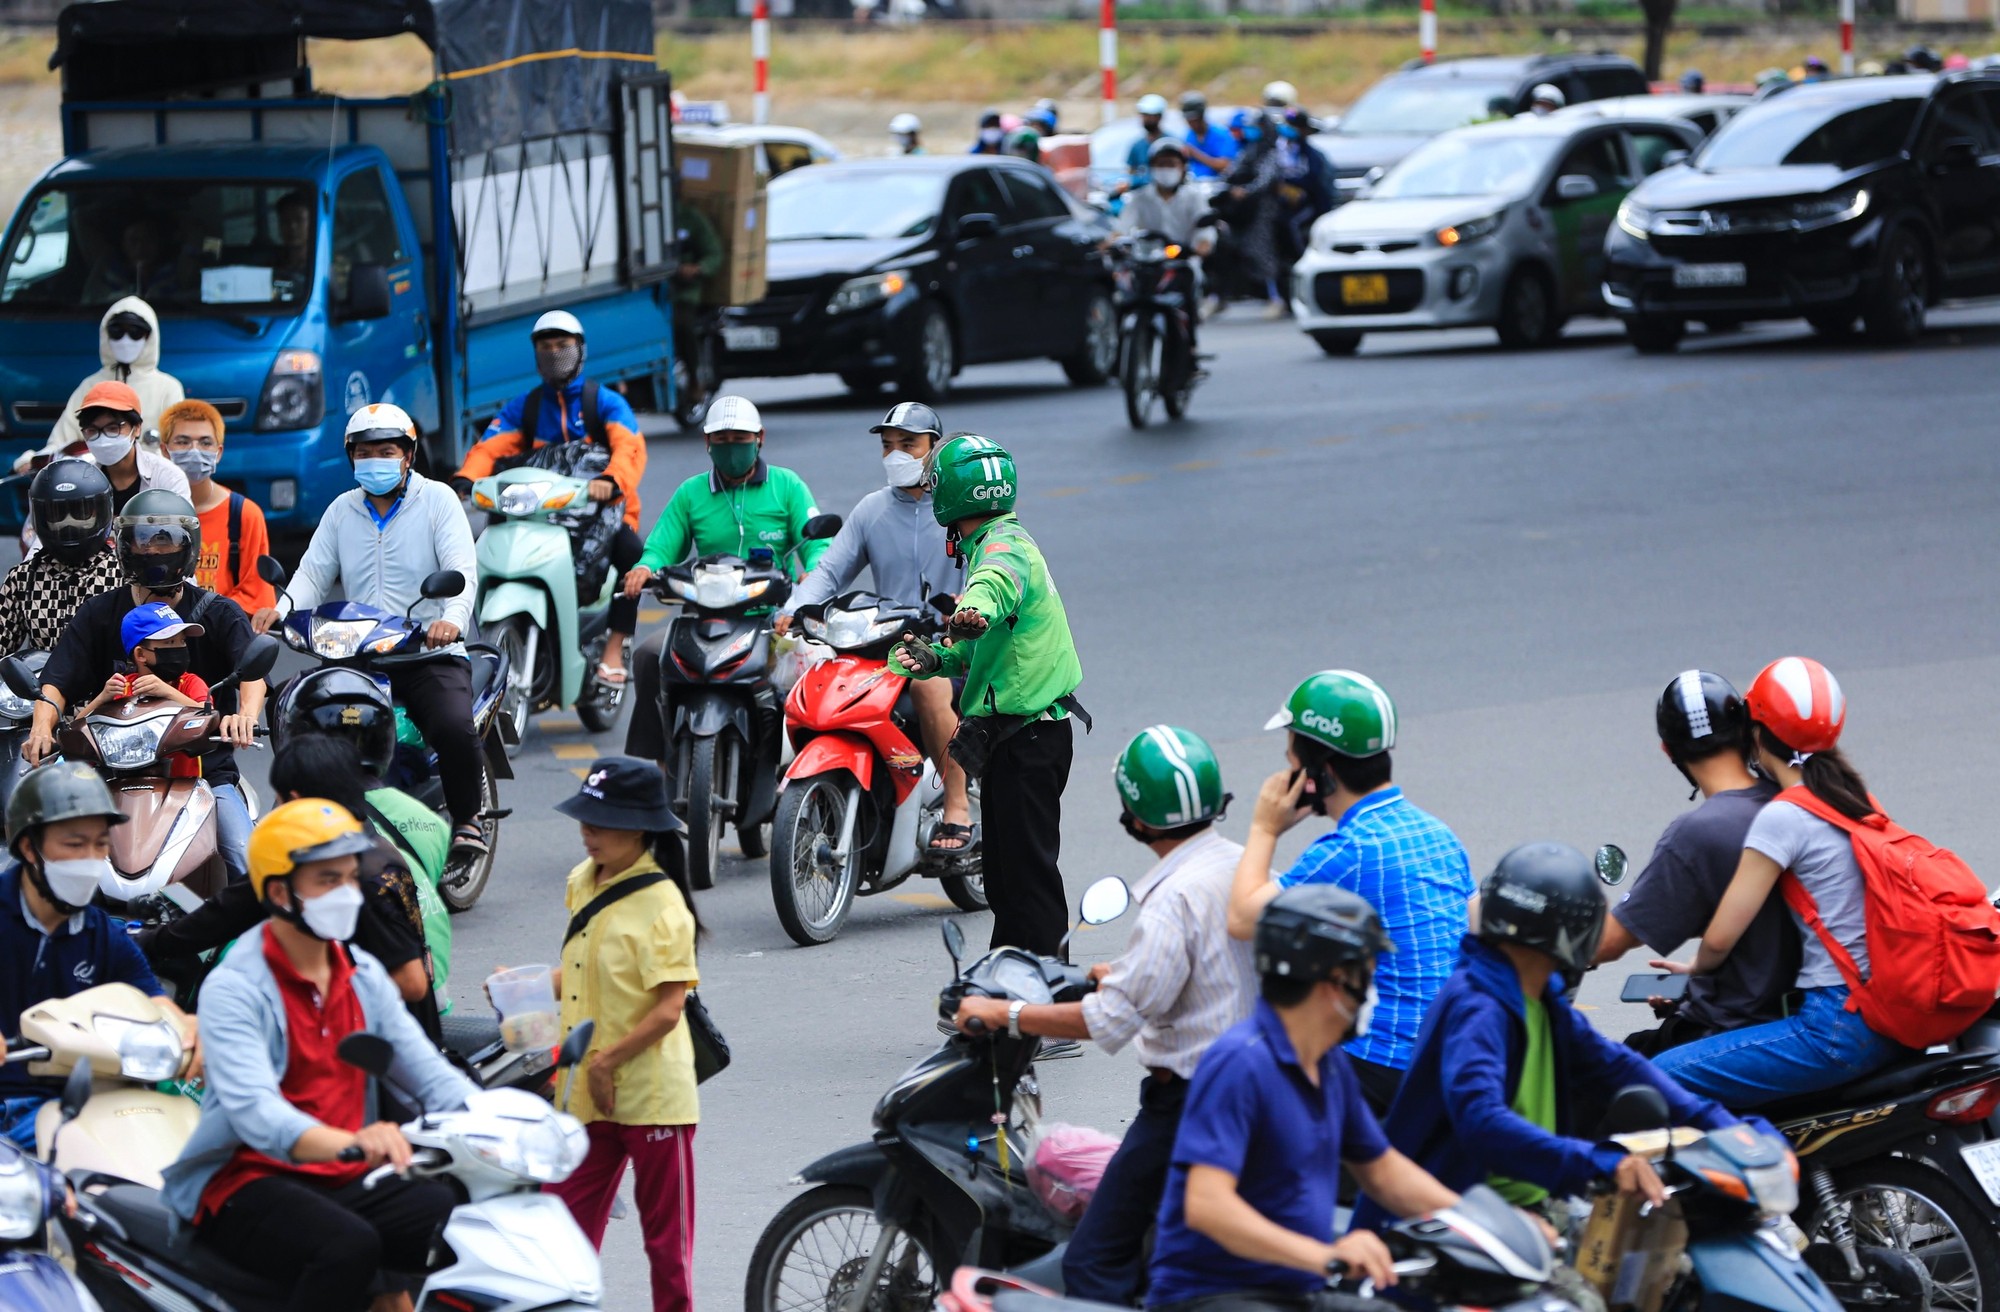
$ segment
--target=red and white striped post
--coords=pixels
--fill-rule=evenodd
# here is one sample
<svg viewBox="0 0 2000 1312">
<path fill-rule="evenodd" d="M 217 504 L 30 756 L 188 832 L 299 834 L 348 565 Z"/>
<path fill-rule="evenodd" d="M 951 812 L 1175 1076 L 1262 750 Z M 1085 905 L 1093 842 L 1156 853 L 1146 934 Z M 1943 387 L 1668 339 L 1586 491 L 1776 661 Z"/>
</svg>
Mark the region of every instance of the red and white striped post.
<svg viewBox="0 0 2000 1312">
<path fill-rule="evenodd" d="M 1117 57 L 1116 0 L 1100 0 L 1100 65 L 1102 73 L 1102 120 L 1109 125 L 1117 116 Z"/>
<path fill-rule="evenodd" d="M 1424 63 L 1429 64 L 1434 62 L 1436 49 L 1437 27 L 1435 0 L 1421 0 L 1419 31 L 1421 56 Z"/>
<path fill-rule="evenodd" d="M 1841 0 L 1840 9 L 1840 31 L 1841 73 L 1851 75 L 1855 70 L 1853 43 L 1855 20 L 1855 0 Z"/>
<path fill-rule="evenodd" d="M 754 72 L 753 122 L 760 125 L 767 124 L 769 117 L 768 70 L 770 42 L 768 7 L 767 0 L 755 0 L 751 28 L 751 38 Z"/>
</svg>

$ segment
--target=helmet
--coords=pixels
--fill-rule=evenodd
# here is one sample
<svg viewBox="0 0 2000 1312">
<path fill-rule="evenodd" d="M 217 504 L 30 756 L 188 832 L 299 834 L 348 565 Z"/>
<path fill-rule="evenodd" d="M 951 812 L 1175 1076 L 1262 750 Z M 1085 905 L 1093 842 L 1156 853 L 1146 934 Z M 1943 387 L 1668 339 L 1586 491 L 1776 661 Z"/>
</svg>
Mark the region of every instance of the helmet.
<svg viewBox="0 0 2000 1312">
<path fill-rule="evenodd" d="M 703 423 L 704 434 L 729 431 L 764 432 L 764 425 L 757 407 L 746 398 L 732 394 L 718 397 L 708 406 Z"/>
<path fill-rule="evenodd" d="M 1034 129 L 1044 134 L 1054 134 L 1057 120 L 1052 111 L 1036 108 L 1028 111 L 1021 119 L 1023 127 Z"/>
<path fill-rule="evenodd" d="M 1189 91 L 1182 94 L 1179 103 L 1180 112 L 1185 116 L 1205 115 L 1208 108 L 1207 98 L 1201 92 Z"/>
<path fill-rule="evenodd" d="M 1916 44 L 1907 49 L 1904 55 L 1904 60 L 1911 68 L 1922 71 L 1938 72 L 1942 70 L 1942 61 L 1935 51 L 1926 45 Z"/>
<path fill-rule="evenodd" d="M 1136 111 L 1140 116 L 1163 115 L 1168 111 L 1168 105 L 1164 97 L 1157 94 L 1148 94 L 1137 100 Z"/>
<path fill-rule="evenodd" d="M 1037 100 L 1033 108 L 1036 113 L 1045 115 L 1052 127 L 1059 119 L 1059 107 L 1057 102 L 1051 98 L 1045 97 Z"/>
<path fill-rule="evenodd" d="M 908 135 L 918 133 L 921 129 L 920 119 L 913 113 L 903 112 L 894 116 L 888 126 L 888 131 L 894 135 Z"/>
<path fill-rule="evenodd" d="M 890 429 L 916 433 L 927 433 L 936 438 L 942 438 L 941 421 L 933 408 L 921 402 L 904 402 L 893 406 L 880 423 L 871 427 L 870 432 L 877 433 Z"/>
<path fill-rule="evenodd" d="M 57 761 L 30 770 L 19 779 L 7 803 L 5 814 L 5 833 L 9 851 L 19 857 L 18 842 L 29 829 L 56 822 L 89 817 L 103 817 L 115 826 L 128 818 L 118 810 L 106 782 L 90 767 L 80 762 Z"/>
<path fill-rule="evenodd" d="M 1795 752 L 1809 754 L 1830 749 L 1837 743 L 1844 724 L 1845 707 L 1844 694 L 1832 673 L 1814 659 L 1787 656 L 1766 666 L 1754 679 L 1746 699 L 1750 719 L 1770 730 L 1777 739 Z"/>
<path fill-rule="evenodd" d="M 31 517 L 36 538 L 55 560 L 71 565 L 80 564 L 104 548 L 113 515 L 113 494 L 107 477 L 95 462 L 78 458 L 63 458 L 52 461 L 35 475 L 29 491 Z"/>
<path fill-rule="evenodd" d="M 299 865 L 372 850 L 373 841 L 360 820 L 342 806 L 324 799 L 308 798 L 285 803 L 268 811 L 253 831 L 248 844 L 249 879 L 260 900 L 270 879 L 289 877 Z"/>
<path fill-rule="evenodd" d="M 1749 719 L 1742 697 L 1726 679 L 1712 672 L 1690 669 L 1677 675 L 1661 694 L 1656 705 L 1656 723 L 1659 736 L 1676 762 L 1689 754 L 1699 758 L 1720 749 L 1743 746 L 1747 741 Z"/>
<path fill-rule="evenodd" d="M 1311 675 L 1294 689 L 1283 708 L 1264 725 L 1267 730 L 1283 728 L 1328 747 L 1342 755 L 1358 758 L 1375 755 L 1393 748 L 1396 738 L 1396 716 L 1393 704 L 1384 690 L 1369 677 L 1349 670 L 1330 670 Z"/>
<path fill-rule="evenodd" d="M 1259 976 L 1319 982 L 1346 965 L 1365 964 L 1372 975 L 1374 961 L 1382 952 L 1395 950 L 1373 906 L 1357 894 L 1330 884 L 1305 884 L 1283 890 L 1264 908 L 1257 921 L 1253 944 L 1255 970 Z"/>
<path fill-rule="evenodd" d="M 1219 763 L 1210 745 L 1200 736 L 1180 728 L 1160 724 L 1142 731 L 1126 746 L 1115 767 L 1114 780 L 1124 806 L 1135 820 L 1155 829 L 1169 830 L 1216 819 L 1227 805 L 1227 796 L 1223 793 Z"/>
<path fill-rule="evenodd" d="M 1550 103 L 1558 107 L 1566 105 L 1566 98 L 1558 88 L 1551 84 L 1544 83 L 1536 86 L 1531 93 L 1531 104 L 1540 103 Z"/>
<path fill-rule="evenodd" d="M 1506 854 L 1481 883 L 1478 938 L 1489 943 L 1513 942 L 1554 956 L 1569 982 L 1575 982 L 1592 966 L 1602 935 L 1606 906 L 1592 862 L 1578 850 L 1563 843 L 1540 842 L 1521 845 Z"/>
<path fill-rule="evenodd" d="M 1822 57 L 1814 56 L 1806 56 L 1803 62 L 1803 67 L 1809 71 L 1818 72 L 1828 72 L 1828 66 Z"/>
<path fill-rule="evenodd" d="M 586 336 L 580 321 L 570 312 L 558 310 L 543 313 L 536 321 L 531 331 L 531 340 L 537 339 L 546 334 L 556 333 L 565 334 L 582 339 Z"/>
<path fill-rule="evenodd" d="M 272 718 L 279 748 L 296 735 L 318 733 L 350 739 L 357 746 L 363 766 L 378 778 L 385 776 L 392 762 L 396 744 L 396 718 L 392 697 L 370 676 L 348 667 L 325 666 L 294 679 L 280 698 Z"/>
<path fill-rule="evenodd" d="M 1237 109 L 1232 115 L 1229 126 L 1232 130 L 1246 132 L 1262 129 L 1265 125 L 1265 116 L 1260 109 Z"/>
<path fill-rule="evenodd" d="M 943 526 L 971 516 L 1012 511 L 1017 495 L 1017 474 L 1012 456 L 992 439 L 962 432 L 936 448 L 926 458 L 925 482 L 932 494 L 934 518 Z"/>
<path fill-rule="evenodd" d="M 996 109 L 990 107 L 982 111 L 979 123 L 980 128 L 998 128 L 1003 126 L 1001 113 Z"/>
<path fill-rule="evenodd" d="M 1170 155 L 1186 160 L 1186 147 L 1182 142 L 1174 138 L 1164 136 L 1151 144 L 1148 151 L 1149 162 L 1164 156 Z"/>
<path fill-rule="evenodd" d="M 395 441 L 414 454 L 417 443 L 417 429 L 409 415 L 395 404 L 375 403 L 360 407 L 350 415 L 345 434 L 345 446 L 351 462 L 353 446 L 362 441 Z"/>
<path fill-rule="evenodd" d="M 150 489 L 134 495 L 113 522 L 119 561 L 130 584 L 157 592 L 172 592 L 193 575 L 200 557 L 201 543 L 200 520 L 186 498 L 165 489 Z"/>
<path fill-rule="evenodd" d="M 1269 107 L 1289 107 L 1297 103 L 1298 95 L 1296 87 L 1288 81 L 1274 80 L 1265 85 L 1262 92 L 1263 103 Z"/>
<path fill-rule="evenodd" d="M 1679 81 L 1682 91 L 1693 94 L 1701 93 L 1705 88 L 1705 77 L 1698 69 L 1689 69 L 1683 73 Z"/>
</svg>

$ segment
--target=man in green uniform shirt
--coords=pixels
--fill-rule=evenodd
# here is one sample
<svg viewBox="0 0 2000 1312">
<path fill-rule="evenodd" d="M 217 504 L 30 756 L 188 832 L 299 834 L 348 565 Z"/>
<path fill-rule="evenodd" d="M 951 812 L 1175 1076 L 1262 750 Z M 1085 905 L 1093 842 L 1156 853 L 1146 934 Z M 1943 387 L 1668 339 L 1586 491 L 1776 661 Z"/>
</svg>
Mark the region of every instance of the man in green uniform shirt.
<svg viewBox="0 0 2000 1312">
<path fill-rule="evenodd" d="M 1042 554 L 1013 513 L 1018 480 L 1012 456 L 989 438 L 960 433 L 934 450 L 926 463 L 935 519 L 946 526 L 948 548 L 969 568 L 965 586 L 950 624 L 951 644 L 933 646 L 908 637 L 892 654 L 900 670 L 916 678 L 963 677 L 960 727 L 950 751 L 970 776 L 981 779 L 986 889 L 994 915 L 992 946 L 1011 945 L 1053 956 L 1068 927 L 1067 903 L 1059 865 L 1061 798 L 1074 754 L 1070 715 L 1082 713 L 1073 695 L 1083 676 L 1064 609 Z"/>
</svg>

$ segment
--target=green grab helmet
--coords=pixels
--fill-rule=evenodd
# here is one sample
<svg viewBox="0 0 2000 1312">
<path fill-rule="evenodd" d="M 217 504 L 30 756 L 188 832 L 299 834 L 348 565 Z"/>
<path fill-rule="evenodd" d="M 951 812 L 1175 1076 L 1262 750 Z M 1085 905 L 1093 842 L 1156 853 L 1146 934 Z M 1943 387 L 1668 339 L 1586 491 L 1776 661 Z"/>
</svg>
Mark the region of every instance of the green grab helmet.
<svg viewBox="0 0 2000 1312">
<path fill-rule="evenodd" d="M 1171 830 L 1218 818 L 1230 799 L 1223 791 L 1219 763 L 1210 745 L 1201 736 L 1174 726 L 1158 725 L 1142 730 L 1126 747 L 1115 765 L 1114 780 L 1125 809 L 1139 822 L 1154 829 Z"/>
<path fill-rule="evenodd" d="M 951 437 L 926 457 L 925 485 L 931 492 L 935 521 L 946 526 L 966 518 L 1012 511 L 1017 495 L 1017 475 L 1012 455 L 997 443 L 977 434 L 961 433 Z"/>
<path fill-rule="evenodd" d="M 1397 721 L 1393 703 L 1384 690 L 1369 677 L 1350 670 L 1328 670 L 1311 675 L 1294 689 L 1283 708 L 1266 723 L 1266 729 L 1287 729 L 1343 755 L 1357 758 L 1375 755 L 1390 749 L 1395 745 Z"/>
</svg>

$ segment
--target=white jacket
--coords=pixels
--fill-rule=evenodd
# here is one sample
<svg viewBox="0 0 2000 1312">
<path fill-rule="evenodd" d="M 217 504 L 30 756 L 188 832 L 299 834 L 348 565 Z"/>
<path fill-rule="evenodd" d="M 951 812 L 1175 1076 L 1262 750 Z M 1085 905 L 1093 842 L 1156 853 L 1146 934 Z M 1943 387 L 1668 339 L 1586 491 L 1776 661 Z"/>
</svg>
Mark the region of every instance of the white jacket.
<svg viewBox="0 0 2000 1312">
<path fill-rule="evenodd" d="M 457 570 L 465 576 L 466 587 L 458 596 L 424 604 L 416 619 L 445 619 L 465 634 L 472 626 L 477 569 L 474 541 L 464 510 L 449 486 L 410 472 L 400 503 L 386 524 L 378 526 L 364 492 L 358 487 L 335 498 L 316 528 L 297 570 L 285 588 L 295 610 L 309 610 L 336 595 L 405 616 L 420 604 L 423 578 L 438 570 Z M 425 654 L 465 653 L 461 643 Z"/>
<path fill-rule="evenodd" d="M 100 321 L 99 337 L 101 369 L 85 378 L 73 392 L 42 451 L 51 456 L 82 440 L 77 412 L 90 389 L 103 381 L 123 382 L 132 387 L 140 398 L 145 429 L 154 430 L 164 409 L 186 398 L 180 380 L 160 369 L 161 336 L 158 318 L 151 306 L 141 298 L 129 296 L 112 303 Z M 111 353 L 107 325 L 114 315 L 130 310 L 151 323 L 153 331 L 144 342 L 140 355 L 130 367 L 117 362 Z M 176 490 L 186 496 L 185 478 Z M 142 452 L 142 481 L 146 476 L 144 456 Z M 163 483 L 148 483 L 148 486 L 171 486 Z"/>
</svg>

